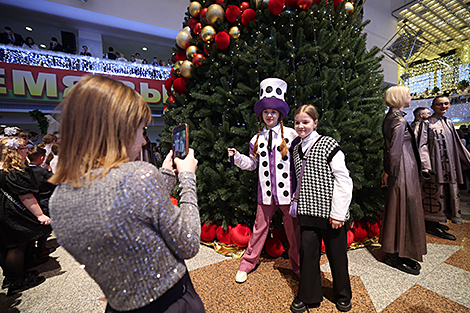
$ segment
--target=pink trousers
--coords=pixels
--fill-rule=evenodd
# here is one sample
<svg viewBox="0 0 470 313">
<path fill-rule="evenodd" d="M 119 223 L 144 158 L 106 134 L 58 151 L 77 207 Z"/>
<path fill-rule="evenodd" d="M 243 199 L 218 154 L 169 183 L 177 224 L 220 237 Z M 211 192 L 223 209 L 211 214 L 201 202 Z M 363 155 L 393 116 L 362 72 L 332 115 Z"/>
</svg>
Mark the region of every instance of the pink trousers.
<svg viewBox="0 0 470 313">
<path fill-rule="evenodd" d="M 288 253 L 292 269 L 296 275 L 300 276 L 299 246 L 300 248 L 300 228 L 297 219 L 289 215 L 289 205 L 268 205 L 258 204 L 257 209 L 256 220 L 253 228 L 253 232 L 248 244 L 247 249 L 241 259 L 239 270 L 248 273 L 254 269 L 264 246 L 272 217 L 279 206 L 283 214 L 283 224 L 290 247 Z"/>
</svg>

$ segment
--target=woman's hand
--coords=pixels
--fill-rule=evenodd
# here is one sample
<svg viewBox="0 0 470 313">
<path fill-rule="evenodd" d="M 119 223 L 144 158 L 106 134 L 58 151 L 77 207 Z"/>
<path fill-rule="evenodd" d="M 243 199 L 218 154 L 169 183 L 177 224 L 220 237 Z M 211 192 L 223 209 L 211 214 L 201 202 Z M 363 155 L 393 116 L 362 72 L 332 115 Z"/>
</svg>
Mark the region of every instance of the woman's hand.
<svg viewBox="0 0 470 313">
<path fill-rule="evenodd" d="M 42 225 L 50 225 L 51 223 L 51 219 L 47 216 L 43 214 L 37 217 L 37 218 Z"/>
<path fill-rule="evenodd" d="M 233 148 L 229 148 L 227 149 L 228 153 L 229 160 L 230 162 L 230 157 L 234 156 L 237 152 L 237 150 Z"/>
<path fill-rule="evenodd" d="M 382 183 L 381 187 L 384 187 L 388 185 L 388 177 L 389 175 L 387 173 L 383 172 L 382 175 Z"/>
<path fill-rule="evenodd" d="M 175 158 L 174 161 L 175 164 L 178 172 L 180 173 L 184 172 L 188 172 L 195 173 L 197 166 L 198 161 L 195 159 L 194 154 L 194 150 L 190 148 L 189 151 L 188 155 L 183 160 L 179 158 Z"/>
<path fill-rule="evenodd" d="M 344 224 L 344 221 L 337 220 L 330 217 L 329 221 L 331 225 L 331 226 L 333 229 L 337 229 L 341 228 Z"/>
<path fill-rule="evenodd" d="M 162 168 L 163 168 L 174 171 L 173 170 L 173 159 L 172 161 L 173 152 L 174 151 L 170 150 L 162 164 Z"/>
</svg>

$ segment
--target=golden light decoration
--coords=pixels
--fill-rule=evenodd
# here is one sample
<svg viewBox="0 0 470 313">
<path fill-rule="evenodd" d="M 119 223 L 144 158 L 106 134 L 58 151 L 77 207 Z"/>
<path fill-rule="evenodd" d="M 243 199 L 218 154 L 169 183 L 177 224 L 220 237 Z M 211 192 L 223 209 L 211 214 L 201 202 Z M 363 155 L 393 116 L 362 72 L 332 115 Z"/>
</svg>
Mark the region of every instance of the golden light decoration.
<svg viewBox="0 0 470 313">
<path fill-rule="evenodd" d="M 192 66 L 193 66 L 191 61 L 187 60 L 183 60 L 181 65 L 180 68 L 181 75 L 185 78 L 189 79 L 192 78 L 191 72 Z"/>
<path fill-rule="evenodd" d="M 208 25 L 204 27 L 201 32 L 201 38 L 207 43 L 211 42 L 216 33 L 215 29 L 212 26 Z"/>
<path fill-rule="evenodd" d="M 189 11 L 192 16 L 196 18 L 199 17 L 200 12 L 202 8 L 202 6 L 199 2 L 195 1 L 193 3 L 192 1 L 189 7 Z"/>
<path fill-rule="evenodd" d="M 178 46 L 183 49 L 187 49 L 186 48 L 189 42 L 192 37 L 190 33 L 184 29 L 177 34 L 176 41 Z"/>
<path fill-rule="evenodd" d="M 224 19 L 225 13 L 224 15 L 224 10 L 220 5 L 216 4 L 211 4 L 213 5 L 210 5 L 206 13 L 206 17 L 208 22 L 212 25 L 219 19 L 220 18 L 222 22 Z"/>
<path fill-rule="evenodd" d="M 354 5 L 350 2 L 346 2 L 345 5 L 345 11 L 349 14 L 353 13 L 354 11 Z"/>
<path fill-rule="evenodd" d="M 238 27 L 239 26 L 232 26 L 234 27 L 230 28 L 229 33 L 232 38 L 237 39 L 240 37 L 241 33 Z"/>
<path fill-rule="evenodd" d="M 181 75 L 181 66 L 183 62 L 182 60 L 178 61 L 177 61 L 174 66 L 175 73 L 178 75 Z"/>
<path fill-rule="evenodd" d="M 188 59 L 192 59 L 193 57 L 197 52 L 197 47 L 193 45 L 191 46 L 189 46 L 186 50 L 186 56 Z"/>
</svg>

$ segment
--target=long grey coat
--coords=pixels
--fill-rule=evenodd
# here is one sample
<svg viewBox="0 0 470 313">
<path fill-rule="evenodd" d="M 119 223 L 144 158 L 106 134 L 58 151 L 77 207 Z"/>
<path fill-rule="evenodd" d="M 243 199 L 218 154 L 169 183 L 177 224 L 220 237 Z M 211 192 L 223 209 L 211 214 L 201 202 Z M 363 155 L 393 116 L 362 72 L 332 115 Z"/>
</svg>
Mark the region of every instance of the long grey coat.
<svg viewBox="0 0 470 313">
<path fill-rule="evenodd" d="M 382 226 L 379 240 L 384 251 L 388 253 L 398 253 L 400 257 L 411 258 L 422 262 L 422 257 L 426 252 L 426 238 L 420 186 L 420 178 L 421 166 L 415 138 L 410 126 L 404 118 L 401 110 L 391 107 L 383 123 L 384 147 L 384 170 L 389 175 L 387 199 L 384 210 Z"/>
</svg>

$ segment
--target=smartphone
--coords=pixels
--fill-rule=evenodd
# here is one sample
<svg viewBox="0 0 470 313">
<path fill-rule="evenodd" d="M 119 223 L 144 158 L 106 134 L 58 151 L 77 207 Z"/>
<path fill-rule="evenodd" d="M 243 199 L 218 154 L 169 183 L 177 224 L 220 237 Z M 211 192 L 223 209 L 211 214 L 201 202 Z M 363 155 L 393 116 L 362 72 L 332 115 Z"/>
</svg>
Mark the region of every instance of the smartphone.
<svg viewBox="0 0 470 313">
<path fill-rule="evenodd" d="M 172 130 L 172 142 L 173 158 L 177 157 L 181 159 L 184 159 L 187 155 L 189 151 L 189 129 L 187 124 L 185 123 L 184 123 L 174 127 Z"/>
</svg>

